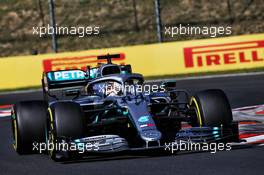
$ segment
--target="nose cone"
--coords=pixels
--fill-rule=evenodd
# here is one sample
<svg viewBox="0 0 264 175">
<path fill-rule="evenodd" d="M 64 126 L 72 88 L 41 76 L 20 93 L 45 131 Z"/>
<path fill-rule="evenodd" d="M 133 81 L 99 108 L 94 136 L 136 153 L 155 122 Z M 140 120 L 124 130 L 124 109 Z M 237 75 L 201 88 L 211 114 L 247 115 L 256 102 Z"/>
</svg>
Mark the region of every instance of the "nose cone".
<svg viewBox="0 0 264 175">
<path fill-rule="evenodd" d="M 142 131 L 140 134 L 141 138 L 146 141 L 148 142 L 151 141 L 156 141 L 160 140 L 161 136 L 161 133 L 157 130 L 145 130 L 147 131 Z"/>
</svg>

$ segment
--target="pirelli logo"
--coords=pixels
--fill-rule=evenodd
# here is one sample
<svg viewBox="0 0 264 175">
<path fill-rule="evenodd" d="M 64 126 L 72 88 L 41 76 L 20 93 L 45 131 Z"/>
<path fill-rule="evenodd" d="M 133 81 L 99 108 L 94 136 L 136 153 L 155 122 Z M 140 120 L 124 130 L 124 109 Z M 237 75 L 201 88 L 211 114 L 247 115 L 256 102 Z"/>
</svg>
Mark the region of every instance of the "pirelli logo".
<svg viewBox="0 0 264 175">
<path fill-rule="evenodd" d="M 243 64 L 256 62 L 260 62 L 264 63 L 264 40 L 260 40 L 258 41 L 242 42 L 223 44 L 210 45 L 184 48 L 184 55 L 185 67 L 187 68 L 208 67 L 226 65 L 239 64 Z"/>
<path fill-rule="evenodd" d="M 86 70 L 88 65 L 92 67 L 96 66 L 99 63 L 103 63 L 107 61 L 105 60 L 98 60 L 96 57 L 100 55 L 88 55 L 84 56 L 68 57 L 55 58 L 52 58 L 43 60 L 43 66 L 44 72 L 54 71 L 61 70 L 80 69 L 85 71 Z M 117 64 L 125 64 L 125 54 L 123 53 L 117 53 L 121 55 L 120 56 L 119 58 L 113 58 L 112 61 Z"/>
</svg>

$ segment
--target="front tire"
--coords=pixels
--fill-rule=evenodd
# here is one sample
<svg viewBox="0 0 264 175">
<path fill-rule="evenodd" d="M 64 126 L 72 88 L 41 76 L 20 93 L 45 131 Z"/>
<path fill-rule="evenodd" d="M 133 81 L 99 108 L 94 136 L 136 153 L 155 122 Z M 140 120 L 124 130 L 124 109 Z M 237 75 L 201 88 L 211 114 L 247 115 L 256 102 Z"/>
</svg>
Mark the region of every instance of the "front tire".
<svg viewBox="0 0 264 175">
<path fill-rule="evenodd" d="M 233 121 L 232 112 L 229 102 L 226 95 L 225 94 L 222 90 L 217 89 L 214 89 L 210 90 L 206 90 L 199 92 L 191 98 L 190 105 L 191 109 L 195 110 L 196 116 L 196 120 L 194 123 L 200 127 L 205 126 L 222 126 L 220 125 L 226 126 L 231 125 L 232 121 Z"/>
<path fill-rule="evenodd" d="M 45 143 L 45 132 L 47 116 L 47 104 L 43 101 L 23 101 L 25 102 L 20 102 L 14 105 L 12 109 L 11 115 L 12 115 L 11 119 L 12 123 L 13 139 L 13 146 L 17 153 L 22 154 L 28 154 L 33 153 L 39 151 L 37 150 L 33 150 L 33 144 L 35 143 L 39 144 L 40 143 Z"/>
<path fill-rule="evenodd" d="M 59 142 L 61 138 L 70 139 L 68 138 L 73 139 L 82 138 L 84 135 L 84 114 L 79 104 L 72 102 L 57 102 L 49 107 L 48 110 L 49 116 L 48 133 L 48 137 L 49 143 L 55 145 Z M 53 148 L 54 149 L 48 150 L 50 158 L 54 160 L 55 161 L 60 161 L 65 159 L 65 157 L 58 156 L 58 153 L 62 150 L 57 150 Z M 68 151 L 66 151 L 67 155 Z"/>
</svg>

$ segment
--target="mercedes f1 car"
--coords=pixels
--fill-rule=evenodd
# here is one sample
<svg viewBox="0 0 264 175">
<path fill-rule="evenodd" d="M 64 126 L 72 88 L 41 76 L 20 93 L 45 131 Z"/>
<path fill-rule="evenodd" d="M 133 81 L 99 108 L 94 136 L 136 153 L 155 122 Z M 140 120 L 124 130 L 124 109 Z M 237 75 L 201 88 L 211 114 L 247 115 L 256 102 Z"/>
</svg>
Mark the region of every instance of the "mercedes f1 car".
<svg viewBox="0 0 264 175">
<path fill-rule="evenodd" d="M 47 152 L 53 160 L 59 160 L 62 158 L 69 158 L 74 152 L 78 151 L 85 146 L 84 153 L 100 153 L 117 152 L 131 150 L 147 150 L 165 147 L 164 144 L 178 140 L 198 142 L 234 142 L 238 141 L 238 124 L 233 121 L 230 105 L 224 92 L 218 89 L 214 89 L 201 91 L 191 96 L 184 90 L 176 89 L 176 82 L 170 81 L 160 83 L 158 87 L 147 93 L 141 89 L 146 85 L 142 74 L 132 73 L 131 65 L 121 65 L 113 64 L 112 61 L 121 55 L 106 55 L 102 56 L 98 56 L 99 62 L 106 61 L 106 63 L 92 68 L 88 65 L 86 70 L 62 70 L 43 73 L 42 83 L 44 100 L 34 101 L 23 101 L 13 105 L 12 114 L 13 146 L 19 154 L 37 153 L 33 146 L 40 143 L 53 146 L 47 147 Z M 73 146 L 68 148 L 75 148 L 75 150 L 65 149 L 58 149 L 60 144 Z M 183 122 L 192 127 L 182 128 Z"/>
</svg>

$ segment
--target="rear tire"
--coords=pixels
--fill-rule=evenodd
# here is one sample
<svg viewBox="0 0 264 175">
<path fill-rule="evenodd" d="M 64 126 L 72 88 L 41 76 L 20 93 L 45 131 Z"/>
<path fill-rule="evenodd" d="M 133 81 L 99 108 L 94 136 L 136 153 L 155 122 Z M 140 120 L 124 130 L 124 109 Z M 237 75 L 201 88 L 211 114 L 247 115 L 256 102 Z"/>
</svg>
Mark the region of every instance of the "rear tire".
<svg viewBox="0 0 264 175">
<path fill-rule="evenodd" d="M 14 141 L 13 146 L 17 153 L 22 154 L 28 154 L 33 153 L 39 151 L 37 150 L 33 151 L 33 143 L 45 143 L 45 132 L 47 116 L 47 104 L 43 101 L 26 101 L 24 102 L 20 102 L 14 105 L 14 106 L 11 113 L 12 113 L 12 118 L 11 116 L 12 123 L 13 139 Z"/>
<path fill-rule="evenodd" d="M 78 103 L 70 102 L 58 102 L 49 107 L 48 109 L 49 115 L 48 133 L 49 137 L 49 143 L 53 143 L 51 144 L 55 145 L 58 143 L 60 138 L 70 139 L 74 139 L 81 138 L 84 136 L 84 114 L 79 104 Z M 58 158 L 58 154 L 59 150 L 51 149 L 53 150 L 49 150 L 49 156 L 55 161 L 59 161 L 64 160 L 65 157 L 62 157 Z"/>
<path fill-rule="evenodd" d="M 205 126 L 222 126 L 220 125 L 226 126 L 231 125 L 232 121 L 233 121 L 232 112 L 229 102 L 226 95 L 225 94 L 222 90 L 217 89 L 213 89 L 211 90 L 207 90 L 199 92 L 191 98 L 190 105 L 191 108 L 195 110 L 197 119 L 195 123 L 200 127 Z"/>
</svg>

